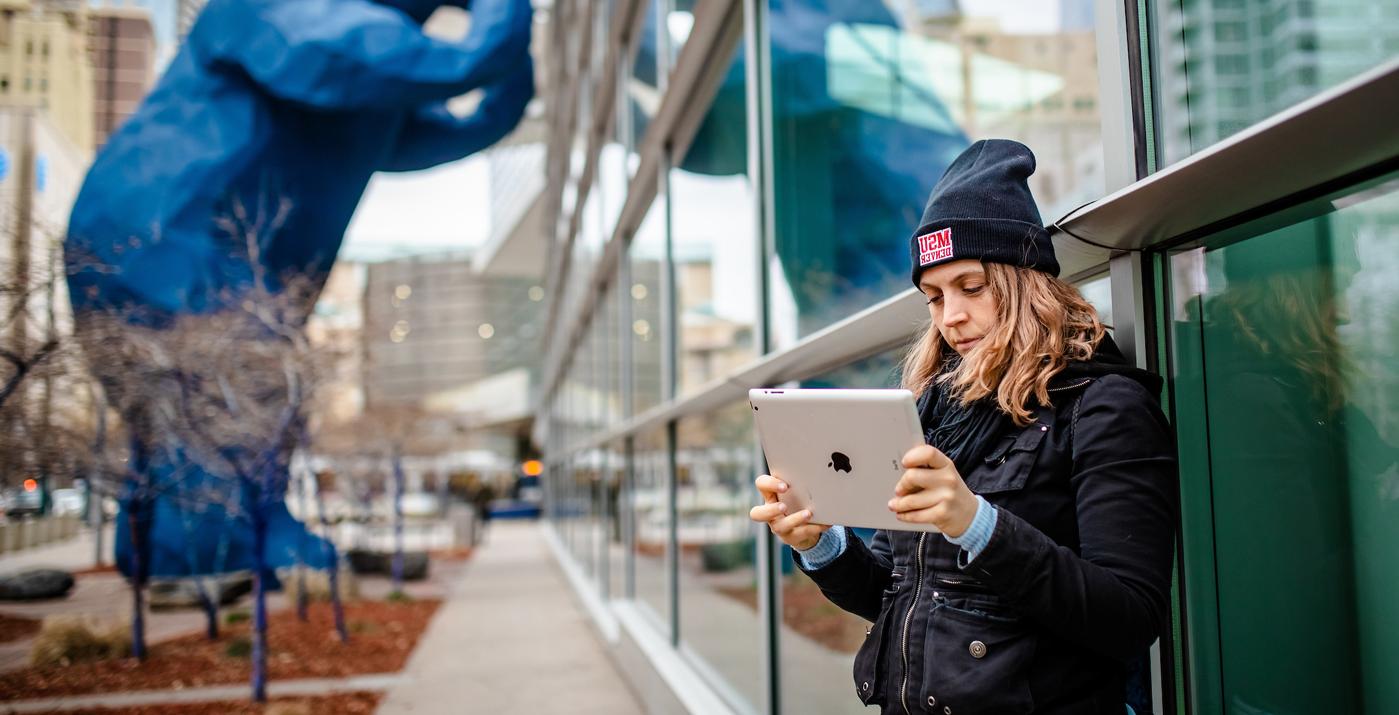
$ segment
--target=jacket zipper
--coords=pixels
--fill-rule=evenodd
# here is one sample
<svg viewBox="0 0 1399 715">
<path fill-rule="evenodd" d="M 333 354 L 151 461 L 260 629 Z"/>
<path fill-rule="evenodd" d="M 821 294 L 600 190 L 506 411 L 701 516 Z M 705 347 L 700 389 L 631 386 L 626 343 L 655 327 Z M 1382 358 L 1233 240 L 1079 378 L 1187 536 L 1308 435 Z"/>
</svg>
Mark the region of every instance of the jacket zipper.
<svg viewBox="0 0 1399 715">
<path fill-rule="evenodd" d="M 1063 386 L 1055 388 L 1048 388 L 1047 391 L 1059 391 L 1077 388 L 1086 384 L 1092 380 L 1092 378 L 1086 378 L 1083 380 L 1075 384 Z"/>
<path fill-rule="evenodd" d="M 900 698 L 902 706 L 906 715 L 911 715 L 906 700 L 906 694 L 909 677 L 908 644 L 909 629 L 920 596 L 923 579 L 923 548 L 927 532 L 923 532 L 919 538 L 916 557 L 917 565 L 917 575 L 913 599 L 906 614 L 902 637 L 901 649 L 903 668 L 903 675 L 900 692 Z"/>
</svg>

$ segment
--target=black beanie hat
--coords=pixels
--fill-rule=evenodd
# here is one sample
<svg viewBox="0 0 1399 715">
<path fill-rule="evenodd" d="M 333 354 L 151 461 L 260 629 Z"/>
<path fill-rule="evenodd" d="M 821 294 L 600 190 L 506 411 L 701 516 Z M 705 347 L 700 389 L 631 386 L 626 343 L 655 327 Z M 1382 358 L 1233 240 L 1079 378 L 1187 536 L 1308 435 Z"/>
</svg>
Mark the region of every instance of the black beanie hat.
<svg viewBox="0 0 1399 715">
<path fill-rule="evenodd" d="M 994 139 L 975 142 L 952 162 L 934 188 L 926 205 L 921 223 L 911 238 L 912 280 L 916 287 L 923 269 L 955 260 L 968 259 L 1002 263 L 1039 270 L 1057 276 L 1060 270 L 1049 235 L 1045 229 L 1027 183 L 1036 166 L 1034 157 L 1029 148 L 1015 141 Z"/>
</svg>

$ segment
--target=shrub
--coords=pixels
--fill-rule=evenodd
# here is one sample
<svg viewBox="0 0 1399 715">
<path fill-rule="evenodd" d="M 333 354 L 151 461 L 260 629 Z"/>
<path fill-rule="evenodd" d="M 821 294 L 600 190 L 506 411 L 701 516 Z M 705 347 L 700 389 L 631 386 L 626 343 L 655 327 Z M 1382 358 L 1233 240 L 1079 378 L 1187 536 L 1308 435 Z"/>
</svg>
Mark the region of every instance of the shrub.
<svg viewBox="0 0 1399 715">
<path fill-rule="evenodd" d="M 225 616 L 225 623 L 228 625 L 233 625 L 250 620 L 251 616 L 249 612 L 245 611 L 230 611 Z"/>
<path fill-rule="evenodd" d="M 118 620 L 106 620 L 84 615 L 50 615 L 43 620 L 40 630 L 31 647 L 29 658 L 32 665 L 41 667 L 58 665 L 63 666 L 78 662 L 125 657 L 131 650 L 131 634 L 129 624 Z"/>
<path fill-rule="evenodd" d="M 394 590 L 389 593 L 386 598 L 386 601 L 390 603 L 406 603 L 411 602 L 414 600 L 411 595 L 401 590 Z"/>
<path fill-rule="evenodd" d="M 230 658 L 250 658 L 252 650 L 252 644 L 250 638 L 240 636 L 230 639 L 225 647 L 225 655 Z"/>
</svg>

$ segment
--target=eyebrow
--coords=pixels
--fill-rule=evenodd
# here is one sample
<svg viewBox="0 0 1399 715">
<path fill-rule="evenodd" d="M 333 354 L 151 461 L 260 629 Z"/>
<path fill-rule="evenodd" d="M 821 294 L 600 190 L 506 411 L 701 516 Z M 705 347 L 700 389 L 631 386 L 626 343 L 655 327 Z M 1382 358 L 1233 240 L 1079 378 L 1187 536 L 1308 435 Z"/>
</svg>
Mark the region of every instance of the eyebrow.
<svg viewBox="0 0 1399 715">
<path fill-rule="evenodd" d="M 955 275 L 947 282 L 950 284 L 955 284 L 965 280 L 969 276 L 976 275 L 980 272 L 975 268 L 969 268 Z M 920 290 L 926 291 L 935 289 L 936 287 L 925 281 L 920 281 L 919 286 Z"/>
</svg>

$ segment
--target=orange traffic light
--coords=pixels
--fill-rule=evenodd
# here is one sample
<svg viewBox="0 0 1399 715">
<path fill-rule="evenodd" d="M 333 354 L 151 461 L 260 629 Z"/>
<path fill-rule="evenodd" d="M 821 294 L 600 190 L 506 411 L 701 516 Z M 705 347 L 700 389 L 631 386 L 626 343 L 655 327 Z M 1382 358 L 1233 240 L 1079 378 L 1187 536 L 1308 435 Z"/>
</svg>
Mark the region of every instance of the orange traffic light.
<svg viewBox="0 0 1399 715">
<path fill-rule="evenodd" d="M 523 462 L 522 468 L 525 475 L 533 477 L 542 474 L 543 466 L 539 460 L 532 460 L 534 459 Z"/>
<path fill-rule="evenodd" d="M 34 492 L 38 487 L 38 481 L 32 478 L 28 478 L 23 481 L 23 488 L 25 492 Z"/>
</svg>

